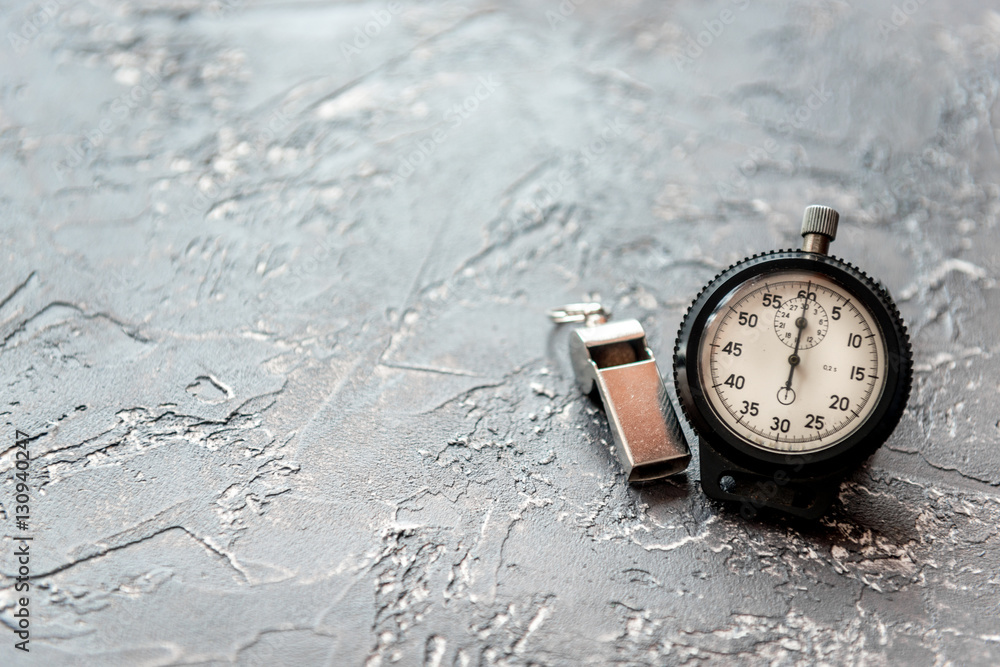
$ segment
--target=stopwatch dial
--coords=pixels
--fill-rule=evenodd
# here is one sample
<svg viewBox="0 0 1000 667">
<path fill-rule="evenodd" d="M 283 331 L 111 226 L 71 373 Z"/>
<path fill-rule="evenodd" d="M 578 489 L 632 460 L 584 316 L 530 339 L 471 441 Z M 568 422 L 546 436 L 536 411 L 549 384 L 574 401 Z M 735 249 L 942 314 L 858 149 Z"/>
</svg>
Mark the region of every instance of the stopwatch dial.
<svg viewBox="0 0 1000 667">
<path fill-rule="evenodd" d="M 881 397 L 886 381 L 886 345 L 875 316 L 847 290 L 821 273 L 790 270 L 761 275 L 740 285 L 718 306 L 704 331 L 700 351 L 700 372 L 707 399 L 721 421 L 739 437 L 764 450 L 800 453 L 818 451 L 837 444 L 863 425 Z"/>
</svg>

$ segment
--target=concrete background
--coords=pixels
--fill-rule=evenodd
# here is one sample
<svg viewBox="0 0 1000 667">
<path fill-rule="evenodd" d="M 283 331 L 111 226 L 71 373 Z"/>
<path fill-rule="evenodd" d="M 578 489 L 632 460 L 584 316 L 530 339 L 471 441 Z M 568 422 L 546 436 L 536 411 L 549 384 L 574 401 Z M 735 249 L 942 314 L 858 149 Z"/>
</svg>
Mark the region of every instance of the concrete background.
<svg viewBox="0 0 1000 667">
<path fill-rule="evenodd" d="M 1000 14 L 976 2 L 540 2 L 317 2 L 55 0 L 5 3 L 0 11 L 0 356 L 4 509 L 13 513 L 14 428 L 33 434 L 31 653 L 15 652 L 13 631 L 0 630 L 0 663 L 50 665 L 420 665 L 741 664 L 992 665 L 1000 663 L 1000 378 L 997 354 L 1000 185 Z M 665 376 L 679 320 L 698 289 L 720 269 L 750 253 L 797 245 L 800 210 L 809 203 L 832 204 L 843 215 L 834 253 L 880 276 L 895 294 L 913 337 L 916 371 L 910 406 L 890 441 L 842 487 L 840 507 L 820 522 L 747 521 L 702 496 L 696 461 L 685 479 L 639 487 L 624 484 L 602 414 L 574 389 L 562 332 L 548 325 L 545 309 L 589 296 L 644 324 Z M 0 560 L 2 621 L 13 626 L 15 524 L 7 516 Z"/>
</svg>

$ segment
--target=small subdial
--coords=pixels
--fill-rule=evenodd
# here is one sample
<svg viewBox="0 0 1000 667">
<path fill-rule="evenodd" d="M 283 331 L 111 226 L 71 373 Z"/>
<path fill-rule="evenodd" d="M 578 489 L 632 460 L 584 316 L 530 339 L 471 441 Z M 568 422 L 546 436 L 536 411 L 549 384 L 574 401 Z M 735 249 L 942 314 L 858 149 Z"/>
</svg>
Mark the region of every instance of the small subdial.
<svg viewBox="0 0 1000 667">
<path fill-rule="evenodd" d="M 799 330 L 797 322 L 802 317 L 805 321 L 798 347 L 799 350 L 809 349 L 819 344 L 824 338 L 829 328 L 829 321 L 825 309 L 813 298 L 800 297 L 786 301 L 776 313 L 774 321 L 774 330 L 780 341 L 789 347 L 795 348 Z"/>
</svg>

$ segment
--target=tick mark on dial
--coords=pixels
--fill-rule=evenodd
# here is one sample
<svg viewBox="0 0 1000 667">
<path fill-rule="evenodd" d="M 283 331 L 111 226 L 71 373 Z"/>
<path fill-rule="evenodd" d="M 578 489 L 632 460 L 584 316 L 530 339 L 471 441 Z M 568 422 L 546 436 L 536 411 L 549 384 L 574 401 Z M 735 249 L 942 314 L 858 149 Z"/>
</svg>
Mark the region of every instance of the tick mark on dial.
<svg viewBox="0 0 1000 667">
<path fill-rule="evenodd" d="M 870 404 L 880 385 L 883 355 L 883 336 L 878 333 L 867 309 L 861 302 L 856 306 L 849 295 L 822 282 L 813 288 L 810 280 L 775 280 L 774 287 L 768 278 L 763 284 L 747 285 L 733 292 L 734 297 L 718 310 L 720 317 L 707 327 L 701 355 L 706 364 L 703 376 L 711 404 L 718 407 L 725 426 L 754 446 L 775 451 L 813 451 L 843 440 L 871 412 Z M 744 370 L 765 374 L 771 386 L 776 385 L 777 413 L 790 417 L 796 429 L 788 433 L 778 433 L 768 429 L 769 421 L 741 414 L 727 383 L 717 379 L 726 367 L 723 379 L 729 376 L 729 358 L 720 354 L 725 341 L 733 337 L 735 332 L 764 335 L 771 328 L 776 338 L 789 349 L 783 364 L 781 347 L 764 340 L 761 345 L 743 345 L 741 362 L 752 364 Z M 867 360 L 865 382 L 851 383 L 850 405 L 834 419 L 827 419 L 825 430 L 807 429 L 795 419 L 798 411 L 791 408 L 796 404 L 805 412 L 829 404 L 828 395 L 841 387 L 829 384 L 845 378 L 834 374 L 812 374 L 813 367 L 833 370 L 845 354 L 843 337 L 850 333 L 850 342 L 866 340 L 846 358 L 860 367 Z M 726 306 L 734 315 L 753 312 L 762 320 L 754 331 L 736 326 L 736 319 L 724 311 Z M 778 292 L 780 301 L 763 307 L 760 294 Z M 838 307 L 836 321 L 826 313 L 834 306 Z M 832 331 L 836 333 L 828 344 L 822 344 Z M 774 317 L 771 327 L 760 325 L 770 320 Z M 800 403 L 797 395 L 804 392 Z"/>
</svg>

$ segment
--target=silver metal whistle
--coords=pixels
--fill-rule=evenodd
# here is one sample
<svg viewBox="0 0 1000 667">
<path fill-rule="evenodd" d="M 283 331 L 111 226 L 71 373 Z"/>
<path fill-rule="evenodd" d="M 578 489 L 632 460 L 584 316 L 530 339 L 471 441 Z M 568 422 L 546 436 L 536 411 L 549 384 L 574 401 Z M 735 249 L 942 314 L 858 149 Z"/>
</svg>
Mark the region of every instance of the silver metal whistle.
<svg viewBox="0 0 1000 667">
<path fill-rule="evenodd" d="M 570 337 L 570 354 L 577 381 L 582 391 L 589 395 L 596 385 L 616 444 L 617 455 L 630 483 L 657 479 L 683 472 L 690 462 L 691 453 L 659 373 L 654 356 L 646 343 L 645 333 L 640 323 L 634 319 L 608 323 L 608 314 L 599 303 L 570 304 L 550 312 L 550 317 L 557 323 L 583 323 L 587 326 L 573 330 Z"/>
</svg>

